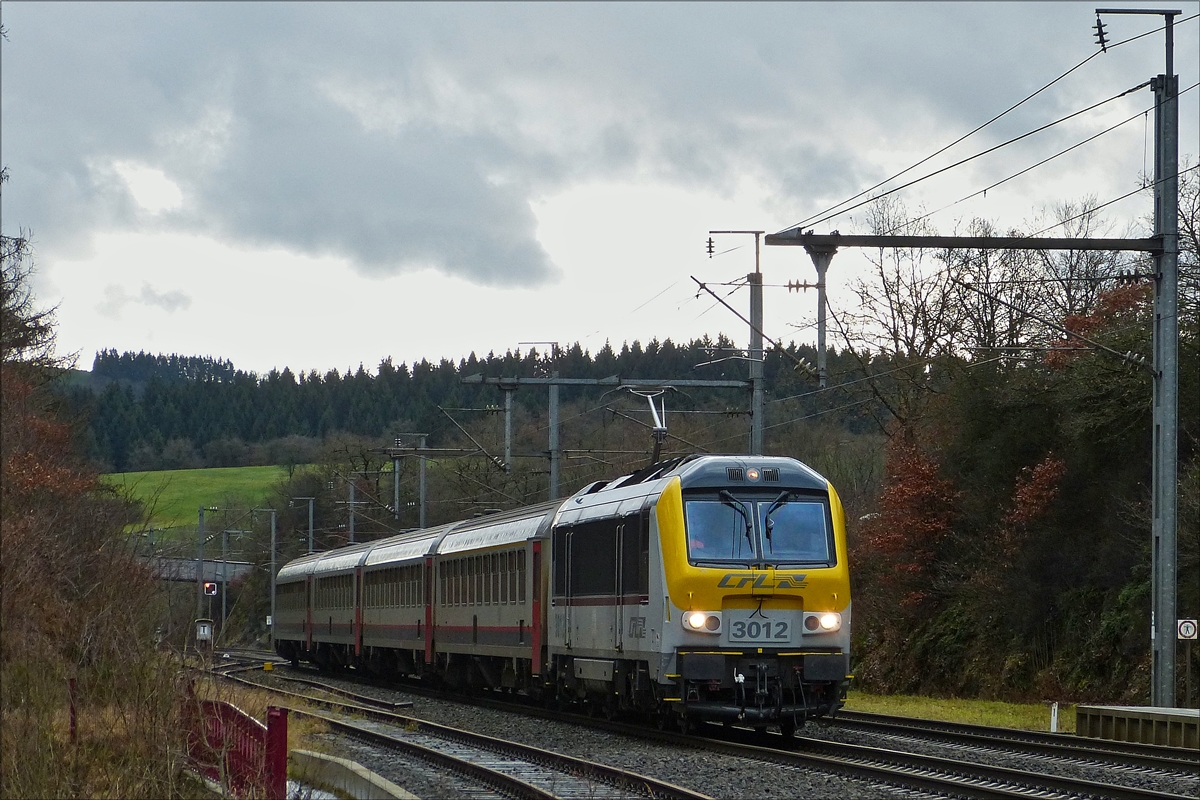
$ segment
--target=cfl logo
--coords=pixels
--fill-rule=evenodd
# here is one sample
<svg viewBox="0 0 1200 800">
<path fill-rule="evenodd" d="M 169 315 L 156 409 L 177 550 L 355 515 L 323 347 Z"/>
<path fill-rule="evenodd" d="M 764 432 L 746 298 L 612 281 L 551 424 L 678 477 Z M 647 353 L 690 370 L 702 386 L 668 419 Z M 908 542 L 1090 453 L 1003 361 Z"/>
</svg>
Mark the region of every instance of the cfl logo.
<svg viewBox="0 0 1200 800">
<path fill-rule="evenodd" d="M 806 574 L 776 574 L 774 582 L 767 582 L 768 574 L 764 572 L 734 572 L 725 574 L 718 584 L 718 588 L 730 588 L 741 589 L 749 586 L 755 589 L 800 589 L 807 587 Z"/>
</svg>

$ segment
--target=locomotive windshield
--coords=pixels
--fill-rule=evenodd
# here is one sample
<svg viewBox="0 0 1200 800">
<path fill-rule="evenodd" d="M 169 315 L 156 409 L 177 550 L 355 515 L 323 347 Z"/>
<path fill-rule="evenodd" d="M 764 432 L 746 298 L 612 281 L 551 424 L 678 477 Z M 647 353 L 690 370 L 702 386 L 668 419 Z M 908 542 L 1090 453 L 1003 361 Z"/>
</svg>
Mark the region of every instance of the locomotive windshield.
<svg viewBox="0 0 1200 800">
<path fill-rule="evenodd" d="M 685 502 L 685 511 L 689 558 L 694 563 L 740 564 L 763 563 L 773 565 L 827 563 L 833 562 L 827 504 L 822 501 L 785 492 L 778 496 L 735 498 L 727 492 L 721 492 L 720 496 L 689 499 Z"/>
</svg>

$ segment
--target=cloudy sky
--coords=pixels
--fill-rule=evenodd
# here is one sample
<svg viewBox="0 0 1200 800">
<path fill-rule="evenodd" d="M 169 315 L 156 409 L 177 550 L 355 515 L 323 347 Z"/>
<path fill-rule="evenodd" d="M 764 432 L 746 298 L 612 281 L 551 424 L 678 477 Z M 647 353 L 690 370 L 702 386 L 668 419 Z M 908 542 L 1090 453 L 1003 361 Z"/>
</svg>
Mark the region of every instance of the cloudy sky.
<svg viewBox="0 0 1200 800">
<path fill-rule="evenodd" d="M 6 1 L 0 10 L 7 37 L 0 45 L 0 155 L 11 176 L 3 191 L 2 230 L 33 235 L 39 300 L 58 305 L 60 351 L 77 351 L 85 369 L 100 348 L 221 356 L 243 369 L 325 369 L 502 351 L 526 342 L 579 342 L 594 352 L 603 343 L 727 334 L 744 343 L 745 328 L 731 313 L 696 294 L 692 280 L 731 281 L 754 269 L 752 237 L 717 236 L 717 258 L 704 254 L 709 229 L 782 230 L 896 173 L 1012 105 L 1094 53 L 1094 4 L 1072 3 L 117 3 L 29 3 Z M 1028 225 L 1053 204 L 1094 195 L 1101 203 L 1139 187 L 1152 128 L 1142 116 L 1061 158 L 932 218 L 939 232 L 950 233 L 976 215 L 1006 227 Z M 1164 70 L 1163 34 L 1155 33 L 1099 56 L 1045 92 L 912 174 L 942 166 L 1129 89 Z M 1144 89 L 903 192 L 908 207 L 933 211 L 1151 107 L 1151 93 Z M 778 288 L 766 291 L 766 333 L 785 340 L 808 340 L 816 298 Z M 799 248 L 763 248 L 766 284 L 814 278 L 812 266 Z M 1176 65 L 1182 89 L 1197 83 L 1199 23 L 1193 18 L 1176 27 Z M 1198 155 L 1198 89 L 1180 99 L 1181 153 Z M 1144 196 L 1107 208 L 1113 234 L 1122 236 L 1150 212 Z M 830 280 L 833 306 L 850 302 L 844 286 L 862 258 L 849 250 L 835 257 Z M 1111 42 L 1161 26 L 1158 16 L 1112 16 L 1106 22 Z M 820 232 L 863 230 L 861 209 L 817 226 Z M 1167 4 L 1193 17 L 1200 2 Z M 741 308 L 749 302 L 743 289 L 729 299 Z"/>
</svg>

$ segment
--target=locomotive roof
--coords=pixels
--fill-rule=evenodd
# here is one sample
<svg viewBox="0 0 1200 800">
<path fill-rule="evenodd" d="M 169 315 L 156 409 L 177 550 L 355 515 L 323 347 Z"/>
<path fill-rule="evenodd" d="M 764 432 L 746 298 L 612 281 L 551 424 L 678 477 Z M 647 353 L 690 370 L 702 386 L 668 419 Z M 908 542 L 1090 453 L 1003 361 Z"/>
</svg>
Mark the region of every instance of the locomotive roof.
<svg viewBox="0 0 1200 800">
<path fill-rule="evenodd" d="M 680 476 L 683 490 L 701 488 L 730 488 L 732 484 L 744 483 L 744 488 L 786 488 L 825 491 L 829 486 L 828 481 L 814 470 L 796 459 L 785 457 L 737 455 L 703 456 L 680 465 L 672 472 Z M 735 478 L 730 475 L 730 470 L 741 470 L 741 478 Z M 758 479 L 751 479 L 751 471 L 757 471 Z M 769 475 L 771 470 L 777 471 L 776 475 Z"/>
<path fill-rule="evenodd" d="M 577 492 L 563 507 L 558 518 L 559 524 L 569 524 L 602 517 L 623 516 L 639 512 L 658 497 L 672 479 L 678 477 L 684 490 L 711 488 L 731 488 L 739 485 L 746 488 L 827 490 L 829 482 L 813 470 L 795 459 L 783 457 L 733 455 L 690 455 L 655 464 L 610 482 L 596 482 Z"/>
</svg>

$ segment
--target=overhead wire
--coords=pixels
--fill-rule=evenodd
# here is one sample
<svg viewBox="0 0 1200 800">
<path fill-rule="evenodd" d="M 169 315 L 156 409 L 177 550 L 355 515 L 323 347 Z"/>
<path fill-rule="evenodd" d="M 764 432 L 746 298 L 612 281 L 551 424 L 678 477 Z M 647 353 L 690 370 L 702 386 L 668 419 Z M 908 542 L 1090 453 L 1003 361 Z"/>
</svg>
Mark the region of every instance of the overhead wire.
<svg viewBox="0 0 1200 800">
<path fill-rule="evenodd" d="M 856 203 L 812 222 L 806 222 L 801 225 L 819 224 L 898 192 L 996 151 L 1107 104 L 1141 88 L 1147 84 L 1141 84 L 1106 99 L 1000 143 L 900 185 Z"/>
<path fill-rule="evenodd" d="M 1200 168 L 1200 163 L 1187 169 L 1179 171 L 1173 176 L 1168 176 L 1153 182 L 1145 187 L 1141 187 L 1101 204 L 1091 207 L 1087 210 L 1071 217 L 1057 222 L 1030 235 L 1030 237 L 1038 237 L 1058 227 L 1090 215 L 1099 210 L 1140 193 L 1151 187 L 1155 186 L 1168 180 L 1172 177 L 1176 178 Z"/>
<path fill-rule="evenodd" d="M 1029 95 L 970 131 L 913 164 L 847 199 L 833 205 L 826 209 L 781 230 L 786 230 L 819 223 L 828 219 L 827 215 L 837 216 L 852 208 L 839 208 L 866 195 L 915 169 L 967 139 L 1031 100 L 1067 77 L 1106 51 L 1098 50 Z M 1163 30 L 1166 24 L 1109 45 L 1107 49 L 1114 49 Z M 1200 13 L 1177 21 L 1174 24 L 1182 24 L 1197 18 Z"/>
<path fill-rule="evenodd" d="M 907 226 L 927 219 L 952 207 L 982 194 L 986 197 L 986 193 L 1004 184 L 1080 147 L 1149 113 L 1152 108 L 1136 114 L 1058 152 L 999 181 L 965 196 L 934 211 L 905 222 Z M 1199 82 L 1178 93 L 1178 97 L 1200 86 Z M 1143 189 L 1146 188 L 1145 169 L 1143 169 Z M 1148 81 L 1130 91 L 1149 85 Z"/>
<path fill-rule="evenodd" d="M 1033 170 L 1105 135 L 1133 121 L 1142 116 L 1144 112 L 1138 113 L 1058 152 L 1041 160 L 982 189 L 978 190 L 940 208 L 909 221 L 905 224 L 912 224 L 927 219 L 952 207 L 981 195 L 986 196 L 987 192 L 992 190 Z"/>
</svg>

